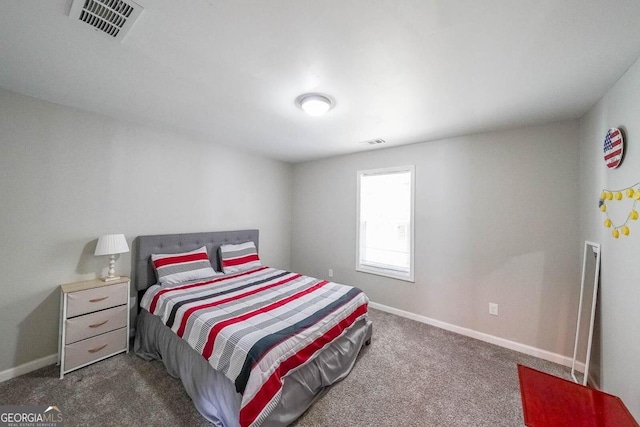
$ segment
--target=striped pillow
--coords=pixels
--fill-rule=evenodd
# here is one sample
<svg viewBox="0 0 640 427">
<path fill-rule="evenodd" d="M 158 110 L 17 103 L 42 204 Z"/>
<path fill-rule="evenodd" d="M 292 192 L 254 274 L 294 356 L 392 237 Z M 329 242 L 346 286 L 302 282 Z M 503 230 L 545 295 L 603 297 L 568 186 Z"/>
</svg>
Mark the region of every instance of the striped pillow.
<svg viewBox="0 0 640 427">
<path fill-rule="evenodd" d="M 170 254 L 152 254 L 151 256 L 153 265 L 157 273 L 158 279 L 161 285 L 170 285 L 192 280 L 205 278 L 220 275 L 212 267 L 207 252 L 206 245 L 196 250 L 190 252 Z"/>
<path fill-rule="evenodd" d="M 256 247 L 253 241 L 240 244 L 225 244 L 220 247 L 220 258 L 222 269 L 224 274 L 234 273 L 261 266 L 261 262 L 257 253 Z"/>
</svg>

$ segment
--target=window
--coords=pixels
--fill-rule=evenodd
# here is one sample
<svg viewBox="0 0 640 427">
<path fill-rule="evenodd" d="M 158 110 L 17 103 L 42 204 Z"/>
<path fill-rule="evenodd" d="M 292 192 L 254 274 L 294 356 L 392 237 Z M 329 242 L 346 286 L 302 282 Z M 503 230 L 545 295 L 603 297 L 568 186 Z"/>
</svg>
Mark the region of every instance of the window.
<svg viewBox="0 0 640 427">
<path fill-rule="evenodd" d="M 413 248 L 414 166 L 405 166 L 382 169 L 359 171 L 357 178 L 358 222 L 357 226 L 356 270 L 409 281 L 414 281 L 413 263 L 414 259 Z"/>
</svg>

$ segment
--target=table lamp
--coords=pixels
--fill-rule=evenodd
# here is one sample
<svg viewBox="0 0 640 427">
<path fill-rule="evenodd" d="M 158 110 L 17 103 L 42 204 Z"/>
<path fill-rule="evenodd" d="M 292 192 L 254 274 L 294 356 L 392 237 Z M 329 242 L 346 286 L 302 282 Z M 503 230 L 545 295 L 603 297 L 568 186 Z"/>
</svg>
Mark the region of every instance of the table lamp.
<svg viewBox="0 0 640 427">
<path fill-rule="evenodd" d="M 105 281 L 109 281 L 119 279 L 120 277 L 114 275 L 115 271 L 115 255 L 117 254 L 129 252 L 129 248 L 124 235 L 122 234 L 112 234 L 108 235 L 99 236 L 94 255 L 99 256 L 110 255 L 109 268 L 107 277 L 101 279 Z"/>
</svg>

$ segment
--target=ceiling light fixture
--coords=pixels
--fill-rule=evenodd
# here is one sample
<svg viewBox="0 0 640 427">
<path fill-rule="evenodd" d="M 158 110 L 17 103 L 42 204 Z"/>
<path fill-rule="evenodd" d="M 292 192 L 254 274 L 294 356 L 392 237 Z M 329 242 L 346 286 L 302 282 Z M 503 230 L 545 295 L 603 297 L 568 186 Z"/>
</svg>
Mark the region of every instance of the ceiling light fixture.
<svg viewBox="0 0 640 427">
<path fill-rule="evenodd" d="M 311 116 L 319 116 L 324 114 L 332 108 L 333 104 L 331 100 L 328 96 L 320 94 L 314 93 L 309 93 L 301 95 L 297 98 L 297 102 L 301 109 Z"/>
</svg>

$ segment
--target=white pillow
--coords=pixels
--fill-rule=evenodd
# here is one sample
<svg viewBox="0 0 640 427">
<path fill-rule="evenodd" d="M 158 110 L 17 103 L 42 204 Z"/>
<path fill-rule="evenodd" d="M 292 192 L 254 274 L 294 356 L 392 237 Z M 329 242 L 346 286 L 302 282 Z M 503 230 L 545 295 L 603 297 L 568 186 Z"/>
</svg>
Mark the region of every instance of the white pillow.
<svg viewBox="0 0 640 427">
<path fill-rule="evenodd" d="M 220 260 L 222 269 L 224 274 L 234 273 L 261 266 L 261 262 L 257 253 L 256 247 L 253 241 L 239 244 L 225 244 L 220 247 Z"/>
<path fill-rule="evenodd" d="M 151 257 L 153 265 L 157 273 L 158 279 L 161 285 L 170 285 L 192 280 L 205 278 L 220 275 L 212 268 L 205 245 L 197 250 L 188 252 L 171 254 L 152 254 Z"/>
</svg>

